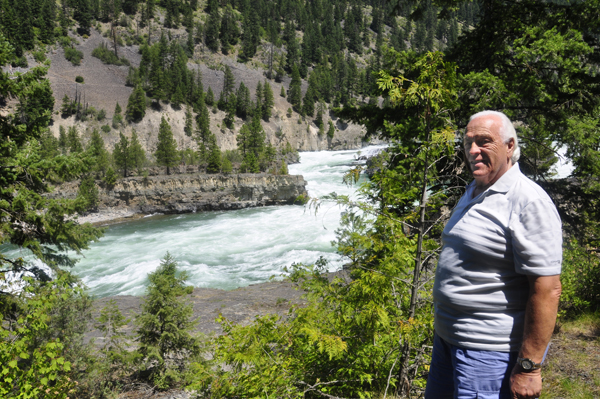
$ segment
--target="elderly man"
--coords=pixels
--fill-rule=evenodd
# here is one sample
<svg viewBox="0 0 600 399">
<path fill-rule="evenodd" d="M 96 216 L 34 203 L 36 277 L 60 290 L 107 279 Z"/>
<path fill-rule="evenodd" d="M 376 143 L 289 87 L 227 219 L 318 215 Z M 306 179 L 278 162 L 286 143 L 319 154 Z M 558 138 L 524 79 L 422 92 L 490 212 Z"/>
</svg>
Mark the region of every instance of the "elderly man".
<svg viewBox="0 0 600 399">
<path fill-rule="evenodd" d="M 433 293 L 435 310 L 435 335 L 432 359 L 425 397 L 429 399 L 451 398 L 466 399 L 538 398 L 542 389 L 541 368 L 555 324 L 561 287 L 559 276 L 561 270 L 562 252 L 561 222 L 555 206 L 543 189 L 522 174 L 517 162 L 520 152 L 514 127 L 505 114 L 492 111 L 484 111 L 472 116 L 464 136 L 466 158 L 474 178 L 454 210 L 442 234 L 443 245 L 437 268 Z"/>
</svg>

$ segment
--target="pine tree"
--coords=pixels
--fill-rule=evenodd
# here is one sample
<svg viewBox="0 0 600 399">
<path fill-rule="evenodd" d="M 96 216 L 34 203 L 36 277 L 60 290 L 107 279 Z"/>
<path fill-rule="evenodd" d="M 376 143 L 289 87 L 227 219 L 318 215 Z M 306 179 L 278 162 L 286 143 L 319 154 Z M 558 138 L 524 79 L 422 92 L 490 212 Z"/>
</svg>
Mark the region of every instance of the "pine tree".
<svg viewBox="0 0 600 399">
<path fill-rule="evenodd" d="M 234 12 L 230 4 L 225 7 L 221 21 L 220 32 L 221 49 L 224 54 L 228 54 L 232 47 L 237 44 L 240 33 L 238 28 L 237 23 Z"/>
<path fill-rule="evenodd" d="M 261 116 L 262 118 L 263 102 L 263 87 L 261 82 L 259 81 L 257 85 L 255 93 L 256 93 L 256 99 L 253 114 L 257 114 Z"/>
<path fill-rule="evenodd" d="M 146 109 L 146 95 L 140 84 L 138 84 L 133 91 L 129 98 L 126 110 L 126 114 L 127 120 L 137 122 L 141 121 L 144 118 Z"/>
<path fill-rule="evenodd" d="M 218 9 L 215 8 L 214 10 L 211 10 L 208 20 L 206 24 L 205 35 L 205 44 L 211 51 L 216 52 L 219 50 L 219 42 L 220 20 L 221 20 L 220 15 Z"/>
<path fill-rule="evenodd" d="M 89 174 L 81 179 L 77 194 L 77 199 L 82 202 L 82 208 L 88 211 L 96 209 L 99 201 L 99 196 L 98 189 L 96 186 L 95 181 L 92 175 Z"/>
<path fill-rule="evenodd" d="M 132 135 L 131 140 L 129 146 L 130 164 L 132 168 L 136 168 L 139 176 L 146 161 L 146 157 L 145 152 L 138 138 L 137 133 L 135 129 L 132 129 Z"/>
<path fill-rule="evenodd" d="M 59 150 L 58 139 L 54 137 L 54 135 L 48 130 L 42 133 L 39 140 L 40 144 L 40 155 L 41 159 L 51 160 L 61 154 L 61 151 Z"/>
<path fill-rule="evenodd" d="M 93 129 L 90 141 L 88 147 L 86 151 L 89 156 L 93 159 L 93 170 L 104 174 L 107 169 L 109 164 L 108 159 L 108 152 L 105 148 L 105 144 L 97 129 Z"/>
<path fill-rule="evenodd" d="M 251 106 L 250 92 L 248 88 L 241 82 L 236 93 L 236 115 L 242 119 L 246 119 L 250 110 Z"/>
<path fill-rule="evenodd" d="M 185 285 L 188 276 L 184 273 L 178 273 L 177 263 L 173 257 L 167 252 L 157 269 L 148 275 L 149 283 L 146 296 L 141 308 L 141 312 L 136 319 L 139 346 L 138 351 L 149 365 L 151 381 L 160 387 L 167 388 L 178 381 L 180 370 L 169 370 L 173 367 L 165 361 L 169 357 L 186 359 L 200 352 L 197 340 L 191 334 L 194 323 L 191 319 L 193 312 L 192 306 L 184 296 L 191 294 L 193 287 Z"/>
<path fill-rule="evenodd" d="M 333 123 L 330 119 L 329 121 L 329 127 L 327 132 L 327 136 L 329 139 L 333 139 L 335 132 L 335 128 Z"/>
<path fill-rule="evenodd" d="M 59 125 L 59 133 L 58 146 L 62 154 L 67 154 L 68 150 L 68 141 L 66 132 L 65 128 L 61 125 L 60 127 Z"/>
<path fill-rule="evenodd" d="M 222 160 L 222 173 L 227 174 L 231 173 L 233 170 L 233 166 L 229 158 L 225 157 L 223 157 Z"/>
<path fill-rule="evenodd" d="M 235 94 L 231 94 L 225 107 L 226 114 L 224 119 L 223 121 L 226 126 L 230 129 L 233 129 L 234 118 L 236 113 L 236 98 Z"/>
<path fill-rule="evenodd" d="M 292 105 L 296 111 L 300 111 L 302 101 L 301 90 L 301 80 L 299 72 L 297 66 L 293 64 L 292 73 L 292 78 L 288 92 L 288 100 Z"/>
<path fill-rule="evenodd" d="M 207 168 L 207 173 L 219 173 L 221 169 L 222 162 L 221 157 L 221 152 L 219 147 L 217 144 L 215 135 L 211 133 L 209 141 L 209 152 Z"/>
<path fill-rule="evenodd" d="M 225 64 L 224 77 L 223 87 L 222 89 L 221 96 L 225 104 L 229 104 L 230 98 L 234 93 L 235 91 L 235 78 L 229 66 Z"/>
<path fill-rule="evenodd" d="M 196 127 L 197 129 L 194 137 L 198 146 L 198 150 L 201 161 L 205 161 L 207 158 L 207 148 L 209 143 L 210 131 L 210 122 L 209 115 L 207 107 L 202 99 L 201 100 L 199 106 L 199 111 L 196 117 Z"/>
<path fill-rule="evenodd" d="M 170 175 L 170 168 L 177 165 L 179 160 L 177 149 L 177 144 L 175 140 L 170 126 L 163 116 L 161 119 L 158 136 L 158 141 L 156 150 L 154 154 L 158 165 L 161 166 L 165 166 L 167 170 L 167 175 Z"/>
<path fill-rule="evenodd" d="M 193 132 L 193 122 L 192 109 L 190 105 L 189 104 L 186 108 L 185 119 L 184 132 L 186 136 L 191 137 Z"/>
<path fill-rule="evenodd" d="M 243 23 L 243 27 L 242 48 L 239 57 L 242 62 L 245 62 L 251 59 L 256 53 L 259 42 L 259 18 L 255 8 L 251 8 L 245 15 Z"/>
<path fill-rule="evenodd" d="M 270 85 L 266 80 L 263 86 L 263 93 L 262 116 L 263 119 L 268 122 L 271 116 L 271 111 L 274 104 L 274 96 Z"/>
<path fill-rule="evenodd" d="M 131 167 L 131 157 L 129 139 L 120 132 L 120 141 L 115 144 L 113 152 L 113 158 L 117 168 L 122 170 L 124 179 L 127 175 Z"/>
<path fill-rule="evenodd" d="M 73 154 L 80 153 L 84 150 L 76 127 L 72 126 L 68 128 L 67 140 L 67 144 L 69 151 L 69 153 Z"/>
<path fill-rule="evenodd" d="M 297 65 L 299 61 L 299 46 L 295 37 L 289 41 L 287 48 L 286 65 L 286 70 L 289 72 L 293 72 L 293 67 Z"/>
<path fill-rule="evenodd" d="M 214 94 L 211 87 L 209 87 L 207 92 L 206 95 L 205 102 L 207 106 L 213 106 L 215 101 L 214 98 Z"/>
<path fill-rule="evenodd" d="M 90 7 L 89 0 L 77 0 L 73 2 L 75 6 L 73 15 L 74 19 L 78 22 L 79 26 L 79 33 L 84 34 L 90 35 L 90 31 L 91 23 L 92 19 Z"/>
<path fill-rule="evenodd" d="M 186 102 L 183 95 L 183 91 L 181 85 L 177 85 L 173 94 L 171 98 L 171 102 L 174 109 L 180 109 L 182 104 Z"/>
<path fill-rule="evenodd" d="M 118 129 L 120 125 L 122 125 L 123 122 L 122 109 L 118 102 L 117 101 L 115 108 L 112 120 L 112 125 L 114 129 Z"/>
</svg>

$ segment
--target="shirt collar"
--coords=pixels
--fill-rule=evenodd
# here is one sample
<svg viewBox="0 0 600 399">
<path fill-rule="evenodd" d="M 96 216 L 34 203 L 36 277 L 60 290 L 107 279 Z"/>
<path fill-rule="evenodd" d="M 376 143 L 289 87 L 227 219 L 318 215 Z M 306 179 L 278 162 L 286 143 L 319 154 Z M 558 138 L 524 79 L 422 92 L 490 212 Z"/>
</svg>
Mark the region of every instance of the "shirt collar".
<svg viewBox="0 0 600 399">
<path fill-rule="evenodd" d="M 517 161 L 513 166 L 506 171 L 494 184 L 484 191 L 484 193 L 491 191 L 499 193 L 507 193 L 514 182 L 514 177 L 518 174 L 520 174 L 520 167 Z M 471 188 L 475 187 L 475 179 L 467 186 L 467 191 L 471 192 Z"/>
</svg>

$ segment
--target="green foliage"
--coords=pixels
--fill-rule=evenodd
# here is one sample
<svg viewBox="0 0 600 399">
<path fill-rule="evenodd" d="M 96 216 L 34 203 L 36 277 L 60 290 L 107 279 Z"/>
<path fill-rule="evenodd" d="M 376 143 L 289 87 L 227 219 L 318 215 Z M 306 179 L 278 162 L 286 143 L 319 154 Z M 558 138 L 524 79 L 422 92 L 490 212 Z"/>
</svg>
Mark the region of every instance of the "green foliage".
<svg viewBox="0 0 600 399">
<path fill-rule="evenodd" d="M 239 170 L 242 172 L 256 173 L 267 170 L 274 157 L 274 150 L 265 145 L 266 135 L 260 121 L 260 114 L 255 114 L 251 123 L 247 123 L 242 126 L 237 137 L 238 149 L 243 156 L 243 160 Z"/>
<path fill-rule="evenodd" d="M 119 104 L 117 101 L 113 115 L 112 122 L 112 128 L 117 129 L 123 124 L 123 120 L 122 109 Z"/>
<path fill-rule="evenodd" d="M 46 57 L 45 51 L 40 49 L 41 50 L 34 51 L 32 54 L 36 62 L 41 63 L 45 62 L 47 58 Z"/>
<path fill-rule="evenodd" d="M 103 181 L 110 187 L 114 186 L 116 182 L 118 177 L 116 173 L 113 168 L 109 166 L 104 177 Z"/>
<path fill-rule="evenodd" d="M 170 168 L 177 165 L 179 160 L 177 154 L 177 144 L 175 140 L 170 126 L 163 116 L 159 128 L 157 148 L 154 154 L 157 164 L 161 166 L 166 166 L 168 176 L 170 173 Z"/>
<path fill-rule="evenodd" d="M 266 80 L 263 85 L 262 106 L 262 118 L 268 122 L 271 116 L 271 112 L 274 105 L 274 96 L 270 84 Z"/>
<path fill-rule="evenodd" d="M 131 163 L 131 167 L 137 169 L 139 175 L 141 170 L 147 161 L 145 152 L 138 138 L 137 133 L 135 129 L 133 129 L 131 139 L 129 146 L 129 152 Z"/>
<path fill-rule="evenodd" d="M 192 109 L 189 105 L 186 107 L 185 118 L 184 132 L 186 136 L 191 137 L 193 132 L 193 124 Z"/>
<path fill-rule="evenodd" d="M 78 83 L 84 83 L 84 78 L 81 76 L 76 76 L 75 81 Z"/>
<path fill-rule="evenodd" d="M 120 133 L 119 132 L 120 141 L 115 144 L 113 152 L 113 158 L 117 168 L 123 170 L 123 177 L 126 178 L 131 167 L 132 160 L 129 141 L 127 137 Z"/>
<path fill-rule="evenodd" d="M 292 69 L 292 80 L 288 92 L 288 100 L 292 105 L 296 111 L 300 111 L 302 98 L 301 95 L 301 82 L 300 75 L 298 69 L 295 64 Z"/>
<path fill-rule="evenodd" d="M 211 397 L 261 396 L 300 397 L 304 395 L 342 397 L 375 397 L 382 394 L 406 395 L 418 393 L 424 387 L 428 355 L 427 348 L 431 345 L 433 318 L 431 299 L 431 278 L 426 272 L 432 269 L 430 253 L 436 252 L 440 206 L 457 199 L 449 187 L 457 184 L 452 170 L 445 171 L 454 155 L 454 130 L 446 115 L 454 106 L 454 66 L 444 61 L 440 54 L 428 54 L 408 60 L 395 53 L 407 74 L 399 76 L 383 72 L 379 82 L 382 90 L 391 97 L 397 111 L 405 116 L 403 124 L 386 123 L 387 131 L 394 140 L 384 168 L 360 190 L 369 201 L 356 203 L 345 197 L 332 194 L 329 198 L 349 208 L 343 218 L 342 226 L 336 233 L 338 251 L 350 259 L 348 276 L 329 279 L 326 274 L 328 266 L 322 259 L 311 267 L 293 265 L 290 277 L 307 292 L 305 307 L 296 307 L 285 321 L 272 317 L 258 318 L 250 327 L 234 326 L 223 320 L 224 335 L 218 339 L 214 351 L 214 364 L 195 364 L 196 380 L 191 386 L 202 391 L 210 388 Z M 246 148 L 245 162 L 251 161 L 253 153 Z"/>
<path fill-rule="evenodd" d="M 180 380 L 180 373 L 186 363 L 185 359 L 198 353 L 199 347 L 197 340 L 190 333 L 195 323 L 189 320 L 192 315 L 192 305 L 183 297 L 192 293 L 192 287 L 184 285 L 187 278 L 186 273 L 177 274 L 177 263 L 168 252 L 156 270 L 148 275 L 150 283 L 147 289 L 147 293 L 140 314 L 136 318 L 139 346 L 138 351 L 143 358 L 149 373 L 149 380 L 162 389 L 167 388 Z"/>
<path fill-rule="evenodd" d="M 600 262 L 596 254 L 588 249 L 581 246 L 577 241 L 573 239 L 566 244 L 563 254 L 563 266 L 561 276 L 562 290 L 559 315 L 563 317 L 584 311 L 584 310 L 597 308 L 600 303 Z"/>
<path fill-rule="evenodd" d="M 279 171 L 280 176 L 281 175 L 285 175 L 289 174 L 287 163 L 283 160 L 282 159 L 281 164 Z"/>
<path fill-rule="evenodd" d="M 2 372 L 0 376 L 0 396 L 5 397 L 16 397 L 29 398 L 36 397 L 59 398 L 67 398 L 76 384 L 68 377 L 71 370 L 71 363 L 65 360 L 64 354 L 65 346 L 59 339 L 43 342 L 39 342 L 38 335 L 46 333 L 50 317 L 49 313 L 60 296 L 60 282 L 55 282 L 49 289 L 45 289 L 43 293 L 38 291 L 38 287 L 32 279 L 27 279 L 24 292 L 30 294 L 38 294 L 31 298 L 19 302 L 21 313 L 15 317 L 12 323 L 3 323 L 0 332 L 0 359 L 2 363 Z M 2 313 L 3 321 L 9 315 Z"/>
<path fill-rule="evenodd" d="M 69 153 L 73 154 L 80 153 L 84 150 L 76 127 L 72 126 L 68 128 L 67 139 L 67 146 Z"/>
<path fill-rule="evenodd" d="M 220 147 L 217 144 L 215 135 L 211 134 L 209 142 L 208 156 L 207 173 L 219 173 L 221 170 L 222 163 Z"/>
<path fill-rule="evenodd" d="M 330 119 L 328 123 L 329 128 L 328 126 L 327 136 L 329 139 L 333 139 L 335 132 L 335 128 L 333 123 Z"/>
<path fill-rule="evenodd" d="M 97 381 L 89 381 L 98 386 L 97 390 L 101 392 L 112 391 L 116 390 L 123 379 L 135 369 L 134 365 L 138 358 L 137 353 L 129 351 L 129 345 L 122 329 L 131 320 L 125 318 L 121 312 L 115 300 L 111 299 L 100 311 L 100 316 L 96 319 L 95 328 L 102 332 L 103 336 L 103 344 L 99 352 L 96 367 L 96 374 L 89 377 Z"/>
<path fill-rule="evenodd" d="M 125 57 L 118 58 L 116 54 L 106 46 L 107 45 L 103 42 L 96 48 L 92 52 L 92 56 L 97 58 L 101 60 L 105 64 L 110 64 L 120 66 L 124 65 L 129 67 L 130 63 Z"/>
<path fill-rule="evenodd" d="M 146 110 L 146 95 L 144 91 L 140 85 L 137 85 L 134 89 L 128 100 L 126 111 L 127 120 L 137 122 L 141 121 L 144 118 Z"/>
<path fill-rule="evenodd" d="M 39 141 L 50 120 L 54 102 L 49 82 L 44 78 L 48 67 L 34 67 L 26 73 L 10 78 L 7 72 L 0 72 L 4 97 L 15 99 L 14 113 L 8 112 L 0 119 L 0 182 L 0 212 L 3 216 L 0 220 L 0 244 L 13 244 L 31 252 L 33 256 L 52 268 L 71 265 L 75 262 L 64 253 L 68 250 L 78 253 L 87 247 L 88 242 L 101 236 L 101 232 L 88 224 L 80 225 L 71 217 L 79 211 L 78 204 L 75 200 L 51 199 L 43 195 L 51 190 L 49 182 L 58 179 L 68 180 L 76 178 L 87 170 L 89 165 L 83 154 L 60 155 L 50 159 L 42 157 Z M 29 270 L 39 277 L 48 277 L 39 268 L 20 259 L 8 259 L 0 252 L 0 266 L 2 271 L 11 270 L 23 271 Z M 0 34 L 0 65 L 5 65 L 12 52 L 12 48 Z"/>
<path fill-rule="evenodd" d="M 80 206 L 86 211 L 91 211 L 96 210 L 99 200 L 99 194 L 94 179 L 92 175 L 87 175 L 82 178 L 79 186 L 77 194 L 77 198 L 84 203 Z"/>
<path fill-rule="evenodd" d="M 74 66 L 79 66 L 83 57 L 83 53 L 73 47 L 66 47 L 64 50 L 64 54 L 66 59 L 71 62 Z"/>
<path fill-rule="evenodd" d="M 232 163 L 228 157 L 222 156 L 222 165 L 221 170 L 222 168 L 222 173 L 228 174 L 232 173 L 233 169 L 233 167 Z"/>
</svg>

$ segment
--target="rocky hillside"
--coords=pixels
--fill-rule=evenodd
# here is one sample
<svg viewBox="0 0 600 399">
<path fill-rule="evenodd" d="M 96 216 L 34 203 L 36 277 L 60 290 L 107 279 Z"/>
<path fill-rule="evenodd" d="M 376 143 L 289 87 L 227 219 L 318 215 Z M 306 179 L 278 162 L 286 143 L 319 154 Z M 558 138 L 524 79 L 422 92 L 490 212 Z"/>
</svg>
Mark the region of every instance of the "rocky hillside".
<svg viewBox="0 0 600 399">
<path fill-rule="evenodd" d="M 210 210 L 225 210 L 270 205 L 291 204 L 307 195 L 305 187 L 306 182 L 301 175 L 241 174 L 232 175 L 215 174 L 187 174 L 163 175 L 144 177 L 130 177 L 118 180 L 114 186 L 107 186 L 101 182 L 99 193 L 99 212 L 111 209 L 127 210 L 132 213 L 185 213 Z M 62 198 L 76 198 L 79 182 L 71 182 L 61 185 L 50 196 Z"/>
<path fill-rule="evenodd" d="M 104 37 L 95 29 L 91 29 L 91 35 L 87 38 L 76 36 L 78 43 L 74 47 L 84 54 L 80 66 L 74 66 L 64 58 L 64 49 L 55 44 L 48 55 L 51 64 L 48 75 L 55 98 L 53 125 L 49 128 L 57 138 L 60 127 L 76 126 L 85 143 L 93 129 L 110 124 L 117 102 L 124 110 L 133 88 L 125 85 L 129 67 L 103 64 L 100 60 L 91 55 L 92 51 L 102 43 L 109 45 L 109 39 Z M 319 135 L 318 128 L 310 118 L 304 118 L 295 112 L 288 112 L 292 107 L 286 98 L 280 96 L 281 88 L 288 91 L 291 78 L 285 77 L 281 83 L 269 81 L 275 96 L 275 105 L 269 122 L 262 122 L 268 141 L 277 148 L 289 142 L 293 148 L 302 151 L 311 151 L 327 149 L 353 149 L 362 147 L 363 127 L 346 123 L 330 113 L 323 116 L 326 127 L 330 119 L 334 122 L 336 130 L 334 137 L 330 139 L 324 134 Z M 114 129 L 102 135 L 107 149 L 112 150 L 119 137 L 120 130 L 128 137 L 135 128 L 142 144 L 149 153 L 155 149 L 161 116 L 165 116 L 169 122 L 180 148 L 196 148 L 194 140 L 184 134 L 185 109 L 175 109 L 169 104 L 161 103 L 161 109 L 149 108 L 142 122 L 127 124 L 118 130 Z M 236 62 L 234 57 L 215 54 L 208 54 L 198 51 L 194 59 L 188 63 L 188 68 L 201 71 L 204 90 L 211 88 L 217 99 L 222 89 L 224 78 L 223 65 L 228 65 L 235 76 L 236 86 L 243 81 L 254 97 L 257 83 L 266 81 L 265 72 L 257 63 L 243 64 Z M 106 119 L 100 122 L 96 120 L 76 121 L 74 116 L 63 118 L 60 114 L 62 98 L 66 95 L 73 99 L 78 92 L 82 103 L 106 112 Z M 210 114 L 210 126 L 222 151 L 237 148 L 236 138 L 243 121 L 236 117 L 233 129 L 226 128 L 222 122 L 225 116 L 225 112 L 214 109 Z M 139 45 L 134 45 L 119 47 L 119 55 L 128 59 L 132 66 L 139 67 L 140 62 Z M 83 78 L 84 84 L 74 82 L 77 75 Z M 306 92 L 307 84 L 303 82 L 302 91 Z M 30 64 L 34 66 L 35 62 L 31 57 Z"/>
</svg>

